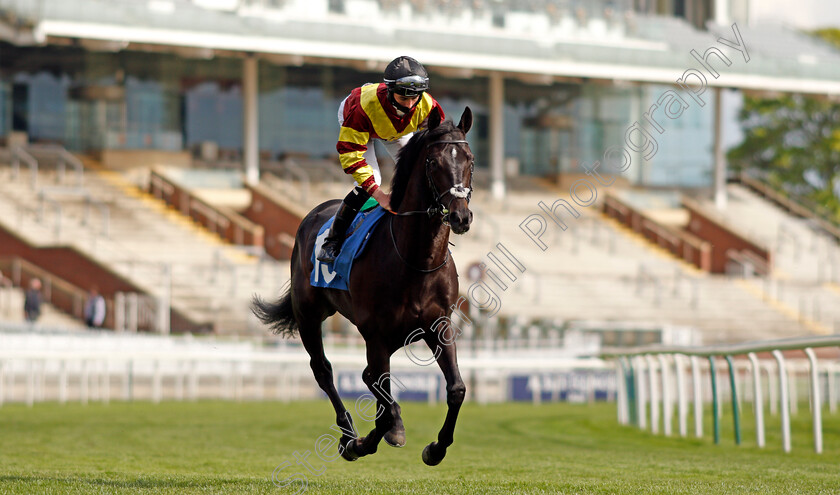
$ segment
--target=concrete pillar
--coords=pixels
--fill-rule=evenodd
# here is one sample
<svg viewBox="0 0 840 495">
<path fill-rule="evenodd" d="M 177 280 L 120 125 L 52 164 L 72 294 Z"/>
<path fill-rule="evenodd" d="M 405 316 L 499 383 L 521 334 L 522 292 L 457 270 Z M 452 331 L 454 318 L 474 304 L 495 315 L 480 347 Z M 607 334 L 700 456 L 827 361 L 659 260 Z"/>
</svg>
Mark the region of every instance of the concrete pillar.
<svg viewBox="0 0 840 495">
<path fill-rule="evenodd" d="M 490 131 L 489 136 L 491 177 L 491 194 L 494 199 L 503 199 L 505 195 L 504 146 L 504 79 L 500 73 L 494 71 L 490 74 L 489 91 L 489 107 L 490 111 L 489 122 Z"/>
<path fill-rule="evenodd" d="M 258 108 L 258 60 L 253 55 L 244 59 L 243 68 L 243 159 L 246 176 L 246 182 L 251 185 L 256 185 L 259 181 L 259 159 L 258 126 L 259 119 Z"/>
<path fill-rule="evenodd" d="M 722 124 L 722 88 L 714 88 L 715 99 L 714 118 L 714 140 L 713 144 L 714 154 L 714 199 L 717 210 L 725 210 L 727 205 L 726 182 L 727 169 L 726 164 L 723 147 Z"/>
<path fill-rule="evenodd" d="M 714 21 L 718 24 L 725 26 L 729 24 L 730 18 L 730 4 L 729 0 L 714 0 Z"/>
</svg>

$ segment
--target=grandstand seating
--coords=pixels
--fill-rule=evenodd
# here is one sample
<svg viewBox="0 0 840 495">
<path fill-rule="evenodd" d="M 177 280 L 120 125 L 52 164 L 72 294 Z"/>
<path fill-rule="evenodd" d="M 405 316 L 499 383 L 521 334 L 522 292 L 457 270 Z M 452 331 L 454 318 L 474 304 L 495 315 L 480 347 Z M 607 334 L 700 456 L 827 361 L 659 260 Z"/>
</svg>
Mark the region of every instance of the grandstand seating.
<svg viewBox="0 0 840 495">
<path fill-rule="evenodd" d="M 97 260 L 158 298 L 171 292 L 171 307 L 196 322 L 220 331 L 235 332 L 260 331 L 248 309 L 249 298 L 256 292 L 269 296 L 276 294 L 289 275 L 287 265 L 272 260 L 261 260 L 220 241 L 141 192 L 116 172 L 87 170 L 82 188 L 60 184 L 55 170 L 42 168 L 38 171 L 38 189 L 28 188 L 28 172 L 22 171 L 16 180 L 11 178 L 12 168 L 0 166 L 0 222 L 19 233 L 34 246 L 69 245 Z M 86 213 L 85 197 L 91 197 L 100 208 L 92 214 Z M 107 235 L 102 232 L 105 220 L 109 224 Z M 99 214 L 107 208 L 107 217 Z M 42 192 L 46 200 L 38 200 Z"/>
<path fill-rule="evenodd" d="M 800 310 L 787 293 L 796 291 L 787 283 L 774 279 L 740 279 L 702 273 L 654 246 L 614 221 L 601 215 L 595 206 L 580 210 L 581 218 L 566 218 L 568 230 L 562 231 L 549 220 L 548 230 L 541 239 L 549 246 L 544 252 L 522 232 L 519 225 L 530 215 L 541 212 L 537 202 L 553 203 L 558 197 L 569 200 L 568 193 L 538 180 L 518 177 L 504 202 L 495 201 L 483 186 L 474 193 L 471 206 L 475 213 L 473 227 L 465 236 L 451 236 L 453 256 L 458 266 L 462 293 L 473 283 L 467 276 L 470 266 L 478 262 L 487 262 L 487 253 L 493 251 L 503 260 L 495 246 L 500 242 L 527 268 L 505 292 L 489 282 L 501 301 L 500 319 L 511 323 L 499 334 L 506 336 L 511 332 L 527 332 L 534 322 L 538 325 L 541 339 L 548 339 L 552 328 L 561 329 L 575 321 L 600 321 L 605 329 L 631 322 L 644 326 L 685 326 L 697 329 L 700 340 L 706 343 L 775 338 L 812 333 L 827 333 L 833 325 L 828 307 L 834 295 L 823 289 L 822 299 Z M 342 196 L 352 186 L 350 182 L 333 183 L 325 179 L 311 189 L 307 203 L 309 208 L 321 201 Z M 301 183 L 276 177 L 265 180 L 274 187 L 295 190 Z M 485 183 L 487 179 L 479 169 L 476 184 Z M 813 304 L 823 311 L 819 318 L 813 318 Z"/>
<path fill-rule="evenodd" d="M 470 335 L 549 343 L 577 324 L 597 322 L 605 330 L 635 324 L 640 328 L 691 327 L 704 343 L 773 338 L 833 331 L 840 316 L 840 289 L 836 285 L 836 243 L 808 227 L 807 223 L 790 215 L 739 186 L 729 186 L 731 198 L 726 218 L 731 227 L 772 247 L 778 271 L 767 278 L 740 278 L 702 273 L 601 214 L 596 206 L 580 209 L 580 218 L 565 218 L 569 229 L 562 231 L 549 220 L 542 239 L 549 247 L 543 252 L 519 227 L 530 215 L 542 213 L 537 203 L 569 197 L 567 193 L 537 179 L 517 178 L 504 202 L 494 201 L 484 187 L 477 188 L 471 206 L 477 216 L 469 234 L 452 237 L 452 251 L 460 272 L 462 293 L 466 295 L 472 282 L 468 271 L 473 264 L 488 261 L 488 252 L 498 253 L 499 242 L 527 268 L 505 291 L 485 279 L 502 303 L 498 320 L 505 323 L 493 330 L 471 329 Z M 104 236 L 95 214 L 85 222 L 85 202 L 77 195 L 62 195 L 54 189 L 49 198 L 61 206 L 62 231 L 55 232 L 56 213 L 46 201 L 40 221 L 37 191 L 28 187 L 26 173 L 0 187 L 0 213 L 5 224 L 21 233 L 36 245 L 70 243 L 157 295 L 165 294 L 163 266 L 172 266 L 172 306 L 198 319 L 208 319 L 218 331 L 261 331 L 248 316 L 247 302 L 253 292 L 272 298 L 289 275 L 287 262 L 257 261 L 240 250 L 221 243 L 125 183 L 123 176 L 108 171 L 85 174 L 85 191 L 110 209 L 110 235 Z M 353 185 L 332 162 L 315 160 L 274 164 L 264 176 L 263 185 L 294 200 L 305 211 L 325 200 L 343 197 Z M 57 174 L 49 169 L 39 171 L 40 187 L 48 191 Z M 205 187 L 212 173 L 195 184 L 208 202 L 215 195 Z M 483 170 L 477 171 L 476 185 L 488 182 Z M 0 166 L 0 174 L 10 176 L 11 168 Z M 387 183 L 392 169 L 386 165 L 383 170 Z M 342 325 L 331 321 L 327 328 L 340 329 Z"/>
<path fill-rule="evenodd" d="M 727 188 L 729 198 L 727 208 L 721 215 L 735 228 L 751 235 L 772 248 L 776 269 L 772 277 L 761 282 L 779 302 L 817 323 L 827 331 L 836 331 L 840 326 L 840 271 L 838 265 L 840 258 L 840 249 L 833 237 L 822 232 L 816 223 L 795 216 L 740 185 L 730 184 Z M 706 201 L 706 206 L 711 207 L 711 201 Z M 748 282 L 756 286 L 756 280 Z"/>
</svg>

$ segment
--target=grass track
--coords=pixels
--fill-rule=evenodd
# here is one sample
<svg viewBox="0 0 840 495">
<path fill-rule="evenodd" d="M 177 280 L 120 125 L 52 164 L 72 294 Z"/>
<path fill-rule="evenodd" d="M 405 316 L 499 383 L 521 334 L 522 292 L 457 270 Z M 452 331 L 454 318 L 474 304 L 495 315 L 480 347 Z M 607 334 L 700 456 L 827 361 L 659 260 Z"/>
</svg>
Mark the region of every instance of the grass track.
<svg viewBox="0 0 840 495">
<path fill-rule="evenodd" d="M 730 422 L 725 422 L 721 446 L 712 445 L 709 420 L 706 439 L 664 438 L 616 424 L 614 404 L 580 405 L 465 405 L 456 432 L 456 442 L 441 465 L 430 469 L 419 460 L 422 448 L 435 437 L 446 409 L 408 402 L 402 408 L 408 436 L 408 446 L 397 450 L 382 444 L 378 453 L 351 463 L 344 461 L 324 462 L 310 454 L 312 468 L 324 471 L 317 477 L 299 465 L 290 466 L 276 477 L 282 481 L 294 474 L 307 474 L 306 494 L 541 494 L 556 493 L 697 494 L 840 493 L 840 416 L 825 417 L 825 455 L 812 453 L 809 416 L 805 412 L 794 418 L 793 455 L 781 452 L 777 418 L 768 418 L 768 448 L 757 449 L 747 420 L 742 447 L 734 446 Z M 0 494 L 126 493 L 157 494 L 275 494 L 294 493 L 303 487 L 299 481 L 281 489 L 271 482 L 273 469 L 284 462 L 295 462 L 294 453 L 314 452 L 315 439 L 330 432 L 334 416 L 328 402 L 292 403 L 123 403 L 80 405 L 37 404 L 33 409 L 14 404 L 0 407 Z M 360 433 L 365 434 L 371 425 L 359 422 Z"/>
</svg>

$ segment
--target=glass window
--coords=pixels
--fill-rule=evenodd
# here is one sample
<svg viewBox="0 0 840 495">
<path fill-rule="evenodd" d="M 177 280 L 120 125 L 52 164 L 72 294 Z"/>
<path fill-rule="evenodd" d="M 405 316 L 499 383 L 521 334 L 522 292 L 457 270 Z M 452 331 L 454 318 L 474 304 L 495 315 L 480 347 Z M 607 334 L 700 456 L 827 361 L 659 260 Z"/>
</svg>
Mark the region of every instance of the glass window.
<svg viewBox="0 0 840 495">
<path fill-rule="evenodd" d="M 11 93 L 9 84 L 4 81 L 0 81 L 0 136 L 7 136 L 11 130 Z"/>
</svg>

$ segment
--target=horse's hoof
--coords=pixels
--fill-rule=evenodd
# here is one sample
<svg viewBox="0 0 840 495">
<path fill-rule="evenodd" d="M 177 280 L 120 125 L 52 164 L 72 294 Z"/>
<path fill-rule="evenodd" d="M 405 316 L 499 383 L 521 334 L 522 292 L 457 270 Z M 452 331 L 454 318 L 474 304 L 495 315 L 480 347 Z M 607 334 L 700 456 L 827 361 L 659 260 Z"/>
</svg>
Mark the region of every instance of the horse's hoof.
<svg viewBox="0 0 840 495">
<path fill-rule="evenodd" d="M 404 427 L 400 428 L 394 427 L 383 436 L 384 441 L 390 446 L 400 448 L 406 445 L 406 438 L 405 431 Z"/>
<path fill-rule="evenodd" d="M 435 458 L 431 450 L 433 446 L 437 446 L 437 442 L 432 442 L 423 449 L 422 455 L 422 459 L 425 464 L 431 466 L 435 466 L 439 464 L 443 459 L 445 455 L 445 450 L 443 455 L 439 458 Z"/>
<path fill-rule="evenodd" d="M 342 458 L 348 461 L 355 461 L 360 457 L 356 452 L 354 447 L 355 443 L 355 439 L 350 439 L 345 445 L 343 449 L 339 448 Z"/>
</svg>

